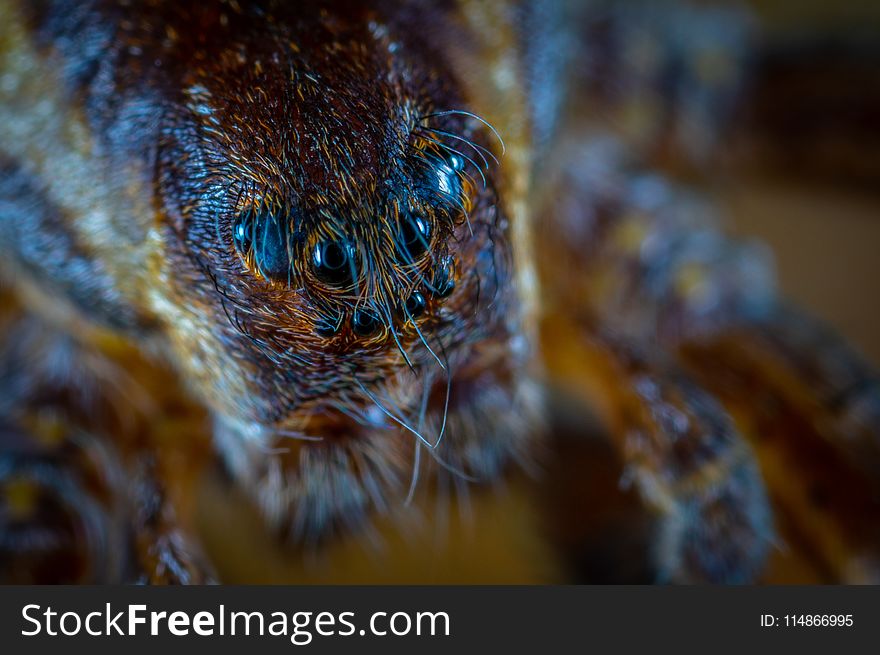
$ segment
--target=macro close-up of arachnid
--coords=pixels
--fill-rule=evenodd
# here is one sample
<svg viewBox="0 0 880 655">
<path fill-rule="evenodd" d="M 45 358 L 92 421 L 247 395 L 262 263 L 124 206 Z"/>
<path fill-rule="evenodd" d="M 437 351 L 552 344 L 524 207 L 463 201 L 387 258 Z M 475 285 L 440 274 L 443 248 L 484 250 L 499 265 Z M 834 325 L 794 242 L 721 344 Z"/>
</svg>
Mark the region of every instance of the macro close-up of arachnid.
<svg viewBox="0 0 880 655">
<path fill-rule="evenodd" d="M 528 1 L 0 0 L 0 583 L 880 583 L 880 360 L 877 246 L 880 242 L 880 85 L 879 11 L 824 3 L 564 0 Z"/>
</svg>

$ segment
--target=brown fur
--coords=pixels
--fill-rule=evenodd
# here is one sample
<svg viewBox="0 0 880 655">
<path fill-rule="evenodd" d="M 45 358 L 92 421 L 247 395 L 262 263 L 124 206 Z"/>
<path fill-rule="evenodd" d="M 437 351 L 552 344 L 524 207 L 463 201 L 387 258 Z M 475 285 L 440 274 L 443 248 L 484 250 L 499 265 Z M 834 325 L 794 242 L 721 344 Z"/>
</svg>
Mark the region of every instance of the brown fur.
<svg viewBox="0 0 880 655">
<path fill-rule="evenodd" d="M 95 490 L 79 458 L 55 458 L 58 478 L 71 474 L 89 502 L 128 517 L 130 569 L 107 572 L 106 578 L 193 582 L 210 579 L 210 568 L 191 536 L 193 482 L 215 448 L 274 528 L 297 542 L 323 543 L 331 536 L 364 530 L 375 513 L 398 515 L 428 471 L 440 485 L 495 482 L 515 463 L 530 467 L 543 413 L 539 329 L 551 335 L 553 314 L 563 307 L 579 360 L 600 382 L 607 426 L 654 524 L 651 551 L 655 580 L 736 582 L 756 577 L 769 550 L 772 528 L 762 481 L 749 448 L 722 404 L 683 373 L 678 346 L 737 326 L 750 333 L 777 303 L 767 277 L 753 293 L 748 273 L 758 260 L 744 253 L 745 268 L 721 238 L 709 249 L 704 274 L 657 288 L 640 267 L 644 232 L 627 232 L 625 183 L 600 193 L 577 175 L 589 167 L 567 148 L 551 149 L 565 91 L 562 60 L 569 35 L 557 13 L 563 3 L 236 2 L 15 2 L 2 3 L 0 121 L 5 271 L 19 303 L 54 322 L 69 321 L 78 344 L 64 359 L 96 390 L 98 417 L 130 405 L 132 392 L 89 370 L 93 350 L 147 372 L 169 362 L 176 373 L 151 372 L 168 385 L 145 396 L 179 395 L 174 376 L 208 409 L 210 424 L 151 430 L 158 417 L 147 407 L 133 409 L 131 422 L 94 423 L 74 402 L 61 402 L 64 423 L 86 427 L 115 451 L 109 468 L 129 472 L 118 484 Z M 705 222 L 673 221 L 654 208 L 638 207 L 662 241 L 705 232 Z M 51 363 L 10 375 L 7 385 L 52 378 Z M 719 301 L 708 311 L 687 281 L 714 283 Z M 646 264 L 676 273 L 688 257 L 669 251 Z M 0 478 L 40 486 L 21 464 L 0 471 Z M 45 402 L 39 393 L 19 397 L 21 415 L 39 414 Z M 593 150 L 588 130 L 571 129 L 568 138 Z M 15 526 L 37 545 L 38 521 Z M 614 161 L 604 181 L 629 180 Z M 21 352 L 39 362 L 45 348 L 31 343 Z M 71 579 L 100 578 L 83 566 Z M 96 546 L 77 561 L 101 559 Z M 28 422 L 15 419 L 15 432 L 28 433 Z M 166 401 L 153 409 L 164 416 L 174 404 Z M 83 544 L 73 529 L 64 539 Z M 16 546 L 16 556 L 39 549 Z"/>
</svg>

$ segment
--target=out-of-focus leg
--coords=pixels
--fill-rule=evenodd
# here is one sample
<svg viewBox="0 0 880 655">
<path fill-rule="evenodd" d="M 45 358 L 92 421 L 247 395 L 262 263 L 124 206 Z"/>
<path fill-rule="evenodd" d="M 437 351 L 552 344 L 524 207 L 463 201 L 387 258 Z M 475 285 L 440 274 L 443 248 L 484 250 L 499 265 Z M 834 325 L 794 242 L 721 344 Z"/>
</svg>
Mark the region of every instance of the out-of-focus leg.
<svg viewBox="0 0 880 655">
<path fill-rule="evenodd" d="M 786 308 L 777 296 L 770 259 L 760 246 L 733 241 L 723 234 L 711 205 L 694 194 L 671 185 L 660 176 L 631 167 L 618 143 L 610 139 L 587 141 L 570 150 L 544 217 L 542 239 L 544 275 L 555 291 L 548 303 L 548 315 L 566 315 L 589 329 L 597 325 L 602 332 L 672 362 L 700 385 L 699 392 L 718 398 L 756 450 L 776 509 L 783 540 L 807 555 L 820 580 L 876 580 L 880 541 L 877 497 L 880 432 L 880 394 L 875 373 L 834 334 L 796 310 Z"/>
<path fill-rule="evenodd" d="M 180 527 L 175 506 L 170 500 L 176 484 L 185 487 L 172 450 L 161 454 L 150 437 L 151 395 L 125 370 L 127 365 L 26 313 L 4 297 L 3 346 L 0 350 L 0 531 L 0 577 L 7 582 L 113 582 L 192 583 L 210 580 L 207 566 Z"/>
</svg>

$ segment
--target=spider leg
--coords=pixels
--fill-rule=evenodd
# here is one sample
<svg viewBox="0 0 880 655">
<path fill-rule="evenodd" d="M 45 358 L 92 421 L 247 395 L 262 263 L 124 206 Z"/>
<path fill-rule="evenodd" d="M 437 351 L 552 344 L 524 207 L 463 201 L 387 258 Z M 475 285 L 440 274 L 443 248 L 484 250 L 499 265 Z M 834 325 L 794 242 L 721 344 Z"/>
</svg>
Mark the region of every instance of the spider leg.
<svg viewBox="0 0 880 655">
<path fill-rule="evenodd" d="M 170 500 L 171 490 L 166 484 L 174 458 L 166 462 L 148 443 L 143 412 L 151 403 L 143 390 L 137 390 L 123 364 L 15 306 L 9 294 L 3 294 L 0 362 L 0 578 L 6 582 L 189 583 L 211 580 L 209 570 L 181 527 L 179 508 Z"/>
<path fill-rule="evenodd" d="M 880 514 L 877 492 L 880 468 L 880 389 L 877 374 L 832 332 L 798 310 L 787 307 L 776 292 L 772 265 L 760 246 L 735 241 L 722 234 L 712 205 L 652 174 L 629 167 L 619 148 L 595 140 L 577 153 L 561 177 L 564 191 L 546 222 L 554 227 L 541 233 L 556 256 L 543 258 L 546 279 L 566 279 L 550 306 L 587 326 L 601 326 L 601 332 L 663 356 L 720 402 L 755 449 L 776 511 L 784 548 L 773 553 L 782 570 L 793 563 L 820 581 L 860 581 L 877 579 Z"/>
<path fill-rule="evenodd" d="M 18 417 L 31 424 L 27 431 L 20 425 L 8 420 L 3 421 L 0 454 L 0 579 L 5 583 L 71 583 L 78 582 L 109 583 L 123 578 L 125 567 L 125 543 L 120 508 L 113 506 L 101 460 L 106 459 L 107 452 L 97 453 L 98 445 L 85 434 L 68 435 L 42 411 Z"/>
<path fill-rule="evenodd" d="M 601 328 L 556 317 L 544 327 L 544 339 L 567 343 L 565 353 L 547 358 L 551 370 L 566 367 L 577 371 L 576 378 L 567 380 L 569 388 L 577 388 L 585 401 L 597 409 L 625 465 L 620 488 L 634 487 L 656 518 L 652 553 L 657 581 L 742 583 L 755 579 L 761 572 L 771 544 L 773 530 L 766 496 L 753 453 L 720 403 L 671 362 L 640 350 L 636 345 L 609 334 Z"/>
<path fill-rule="evenodd" d="M 880 580 L 880 389 L 877 373 L 833 332 L 797 310 L 779 306 L 761 321 L 735 326 L 699 340 L 682 343 L 679 350 L 683 364 L 729 408 L 757 448 L 787 540 L 809 560 L 819 580 L 830 582 L 863 582 Z"/>
<path fill-rule="evenodd" d="M 5 503 L 0 511 L 0 538 L 5 539 L 1 577 L 16 576 L 51 581 L 77 576 L 78 581 L 194 582 L 209 579 L 208 570 L 183 530 L 193 472 L 182 470 L 182 461 L 205 462 L 208 456 L 181 457 L 181 448 L 199 449 L 207 428 L 163 421 L 158 429 L 150 428 L 156 416 L 186 417 L 176 383 L 105 328 L 122 328 L 136 335 L 149 330 L 149 320 L 121 304 L 105 269 L 85 249 L 70 220 L 26 167 L 0 153 L 0 222 L 12 236 L 2 244 L 2 281 L 9 286 L 0 295 L 0 466 Z M 78 565 L 43 567 L 38 563 L 62 558 L 75 556 Z M 54 297 L 39 285 L 47 278 L 66 298 Z M 77 308 L 83 308 L 97 323 L 86 322 Z"/>
</svg>

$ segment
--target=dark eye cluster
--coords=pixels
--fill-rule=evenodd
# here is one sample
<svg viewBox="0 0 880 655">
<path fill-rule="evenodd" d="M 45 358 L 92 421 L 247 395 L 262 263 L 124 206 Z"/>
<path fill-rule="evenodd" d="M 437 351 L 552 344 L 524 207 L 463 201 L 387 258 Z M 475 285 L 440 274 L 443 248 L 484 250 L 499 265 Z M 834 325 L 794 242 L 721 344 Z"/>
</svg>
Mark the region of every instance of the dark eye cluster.
<svg viewBox="0 0 880 655">
<path fill-rule="evenodd" d="M 398 266 L 420 268 L 423 279 L 420 287 L 401 299 L 394 318 L 403 322 L 414 320 L 424 314 L 429 304 L 428 296 L 439 300 L 449 297 L 455 289 L 455 264 L 451 256 L 431 255 L 443 233 L 442 222 L 464 211 L 463 191 L 461 179 L 464 162 L 459 156 L 425 158 L 406 201 L 396 213 L 396 218 L 387 222 L 395 247 Z M 303 263 L 308 267 L 307 275 L 320 284 L 340 290 L 350 289 L 358 278 L 362 257 L 354 240 L 342 236 L 322 238 L 312 245 L 304 245 L 310 241 L 303 237 L 301 247 L 293 248 L 291 228 L 286 217 L 282 218 L 282 212 L 265 209 L 253 209 L 240 213 L 233 223 L 232 233 L 235 249 L 249 267 L 266 280 L 290 284 L 296 268 L 293 257 L 304 257 Z M 350 312 L 349 325 L 352 332 L 359 337 L 368 337 L 377 333 L 382 325 L 380 317 L 369 308 L 355 308 Z M 327 339 L 340 331 L 345 321 L 343 316 L 320 316 L 316 326 L 316 333 Z M 426 272 L 427 258 L 432 262 Z"/>
</svg>

